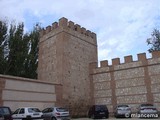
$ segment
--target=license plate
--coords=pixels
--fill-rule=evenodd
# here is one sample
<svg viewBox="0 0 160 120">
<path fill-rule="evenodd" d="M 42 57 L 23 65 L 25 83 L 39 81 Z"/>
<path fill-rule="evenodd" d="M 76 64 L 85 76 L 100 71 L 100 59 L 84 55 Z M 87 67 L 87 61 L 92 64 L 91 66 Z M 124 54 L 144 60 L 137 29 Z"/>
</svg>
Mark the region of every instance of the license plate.
<svg viewBox="0 0 160 120">
<path fill-rule="evenodd" d="M 38 113 L 34 113 L 33 115 L 40 115 Z"/>
<path fill-rule="evenodd" d="M 100 114 L 106 114 L 104 112 L 100 112 Z"/>
</svg>

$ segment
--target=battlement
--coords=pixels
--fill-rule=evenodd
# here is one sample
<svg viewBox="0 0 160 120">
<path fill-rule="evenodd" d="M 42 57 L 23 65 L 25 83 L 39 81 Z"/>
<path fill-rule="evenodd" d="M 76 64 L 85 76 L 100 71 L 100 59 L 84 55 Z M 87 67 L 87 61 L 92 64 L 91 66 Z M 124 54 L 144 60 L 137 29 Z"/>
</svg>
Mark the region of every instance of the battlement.
<svg viewBox="0 0 160 120">
<path fill-rule="evenodd" d="M 71 30 L 79 32 L 79 33 L 89 37 L 95 40 L 96 40 L 96 34 L 95 33 L 90 31 L 91 30 L 86 30 L 86 28 L 80 26 L 80 25 L 73 23 L 75 22 L 69 21 L 67 20 L 69 19 L 62 17 L 63 18 L 59 19 L 59 22 L 55 22 L 51 25 L 53 26 L 48 26 L 40 32 L 40 35 L 41 37 L 46 34 L 52 31 L 53 30 L 57 29 L 58 28 L 62 28 Z"/>
<path fill-rule="evenodd" d="M 119 65 L 124 65 L 128 63 L 142 62 L 144 65 L 146 62 L 146 61 L 158 58 L 160 58 L 160 52 L 160 51 L 154 51 L 150 54 L 152 54 L 152 58 L 149 58 L 149 60 L 146 56 L 146 53 L 143 53 L 137 54 L 138 60 L 137 61 L 133 61 L 133 59 L 132 55 L 126 56 L 124 58 L 124 63 L 122 63 L 120 62 L 120 58 L 116 58 L 112 59 L 112 64 L 110 65 L 108 64 L 108 60 L 100 61 L 100 67 L 99 68 L 105 67 L 109 67 Z M 92 68 L 98 68 L 98 63 L 94 62 L 96 63 L 91 63 L 90 66 Z M 160 59 L 158 60 L 160 63 Z"/>
</svg>

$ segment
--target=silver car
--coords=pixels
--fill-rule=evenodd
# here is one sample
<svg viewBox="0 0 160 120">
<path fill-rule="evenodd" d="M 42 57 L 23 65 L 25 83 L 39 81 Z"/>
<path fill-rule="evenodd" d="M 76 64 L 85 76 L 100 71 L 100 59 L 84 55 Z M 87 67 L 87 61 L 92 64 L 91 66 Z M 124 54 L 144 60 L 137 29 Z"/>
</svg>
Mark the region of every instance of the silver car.
<svg viewBox="0 0 160 120">
<path fill-rule="evenodd" d="M 51 108 L 47 108 L 42 111 L 43 113 L 44 120 L 70 120 L 69 110 L 65 108 L 59 107 L 49 107 Z"/>
<path fill-rule="evenodd" d="M 28 120 L 33 119 L 37 119 L 41 120 L 43 116 L 43 114 L 38 108 L 32 107 L 20 107 L 22 108 L 18 108 L 12 115 L 13 120 L 18 120 L 16 119 L 21 120 L 25 120 L 23 119 L 27 120 L 28 118 Z"/>
<path fill-rule="evenodd" d="M 141 104 L 138 108 L 138 113 L 139 117 L 144 118 L 158 118 L 159 117 L 157 108 L 152 104 Z"/>
<path fill-rule="evenodd" d="M 130 109 L 129 105 L 117 105 L 115 109 L 114 115 L 116 118 L 121 117 L 131 117 L 131 107 Z"/>
</svg>

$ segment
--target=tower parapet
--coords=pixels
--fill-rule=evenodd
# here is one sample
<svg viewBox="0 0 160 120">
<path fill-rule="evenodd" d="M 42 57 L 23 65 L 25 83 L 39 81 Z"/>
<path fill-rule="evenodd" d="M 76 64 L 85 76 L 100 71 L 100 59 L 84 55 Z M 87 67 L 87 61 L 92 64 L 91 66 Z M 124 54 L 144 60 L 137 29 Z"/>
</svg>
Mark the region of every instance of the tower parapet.
<svg viewBox="0 0 160 120">
<path fill-rule="evenodd" d="M 97 40 L 96 40 L 97 38 L 95 33 L 90 31 L 90 30 L 85 29 L 87 28 L 82 27 L 78 24 L 73 23 L 75 22 L 69 21 L 67 20 L 69 19 L 62 17 L 63 18 L 59 19 L 59 22 L 55 22 L 51 25 L 53 26 L 48 26 L 40 32 L 40 36 L 41 38 L 47 34 L 58 29 L 62 29 L 66 32 L 76 32 L 80 33 L 84 38 L 85 36 L 88 41 L 89 42 L 93 44 L 97 45 Z"/>
</svg>

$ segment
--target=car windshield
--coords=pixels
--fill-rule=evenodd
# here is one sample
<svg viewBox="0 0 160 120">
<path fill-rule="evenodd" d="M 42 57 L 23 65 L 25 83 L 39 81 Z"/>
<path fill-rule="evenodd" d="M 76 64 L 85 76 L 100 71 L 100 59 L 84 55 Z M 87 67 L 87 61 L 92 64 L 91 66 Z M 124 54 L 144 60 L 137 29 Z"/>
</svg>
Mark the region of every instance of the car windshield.
<svg viewBox="0 0 160 120">
<path fill-rule="evenodd" d="M 68 112 L 68 109 L 64 108 L 57 108 L 55 109 L 59 112 Z"/>
<path fill-rule="evenodd" d="M 0 108 L 0 114 L 3 115 L 9 115 L 10 114 L 10 110 L 7 108 Z"/>
<path fill-rule="evenodd" d="M 37 108 L 28 108 L 28 112 L 30 113 L 39 112 L 41 111 Z"/>
</svg>

